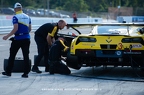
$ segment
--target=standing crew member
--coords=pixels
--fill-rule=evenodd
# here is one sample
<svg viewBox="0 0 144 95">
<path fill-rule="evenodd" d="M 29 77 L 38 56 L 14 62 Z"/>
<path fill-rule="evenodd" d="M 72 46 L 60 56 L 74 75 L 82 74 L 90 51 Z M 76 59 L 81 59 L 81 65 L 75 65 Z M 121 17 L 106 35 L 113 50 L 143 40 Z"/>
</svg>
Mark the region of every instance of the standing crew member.
<svg viewBox="0 0 144 95">
<path fill-rule="evenodd" d="M 13 28 L 11 32 L 5 36 L 4 35 L 3 40 L 7 40 L 8 38 L 14 34 L 15 35 L 13 40 L 12 41 L 10 49 L 10 54 L 8 62 L 8 66 L 6 68 L 6 72 L 2 72 L 3 75 L 11 76 L 11 74 L 14 64 L 15 57 L 17 53 L 20 48 L 22 49 L 22 53 L 23 53 L 25 68 L 24 66 L 24 75 L 23 73 L 22 77 L 27 78 L 28 78 L 28 74 L 30 70 L 29 63 L 29 54 L 30 40 L 30 36 L 29 32 L 31 31 L 31 20 L 29 16 L 22 12 L 22 5 L 20 3 L 17 3 L 14 5 L 14 9 L 16 13 L 15 17 L 14 15 L 12 20 L 13 24 Z"/>
<path fill-rule="evenodd" d="M 37 73 L 41 73 L 43 72 L 39 70 L 38 66 L 43 56 L 44 56 L 45 67 L 45 71 L 48 72 L 49 70 L 48 60 L 49 48 L 55 40 L 55 36 L 56 37 L 59 30 L 59 29 L 63 29 L 66 25 L 66 22 L 63 20 L 59 20 L 58 23 L 48 23 L 44 24 L 36 30 L 35 35 L 35 41 L 37 45 L 38 52 L 38 56 L 35 58 L 35 62 L 33 68 L 32 66 L 32 71 Z"/>
<path fill-rule="evenodd" d="M 76 23 L 77 21 L 77 14 L 74 12 L 72 16 L 73 16 L 73 22 Z"/>
<path fill-rule="evenodd" d="M 62 56 L 61 52 L 62 54 L 62 50 L 65 52 L 70 48 L 68 47 L 64 44 L 65 39 L 63 37 L 59 37 L 58 40 L 55 41 L 51 47 L 49 53 L 49 59 L 50 73 L 51 74 L 57 73 L 62 74 L 66 74 L 67 75 L 71 73 L 71 71 L 69 69 L 61 60 L 63 60 Z"/>
</svg>

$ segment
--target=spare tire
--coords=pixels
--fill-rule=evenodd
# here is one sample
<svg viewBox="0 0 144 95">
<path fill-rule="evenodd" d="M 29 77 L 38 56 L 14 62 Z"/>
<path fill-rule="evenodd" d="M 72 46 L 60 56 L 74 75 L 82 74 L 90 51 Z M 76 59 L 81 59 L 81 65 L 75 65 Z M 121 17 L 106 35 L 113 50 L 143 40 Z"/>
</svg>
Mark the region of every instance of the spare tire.
<svg viewBox="0 0 144 95">
<path fill-rule="evenodd" d="M 12 72 L 24 72 L 24 62 L 23 58 L 19 57 L 16 57 L 14 61 L 14 64 Z M 5 72 L 6 70 L 6 68 L 8 64 L 8 60 L 10 59 L 4 59 L 4 66 L 3 64 L 4 68 L 3 66 L 4 70 Z M 31 60 L 29 60 L 29 73 L 31 69 Z"/>
<path fill-rule="evenodd" d="M 40 62 L 38 66 L 42 67 L 45 66 L 44 59 L 44 57 L 43 57 Z M 35 64 L 35 60 L 38 55 L 34 55 L 34 62 Z"/>
</svg>

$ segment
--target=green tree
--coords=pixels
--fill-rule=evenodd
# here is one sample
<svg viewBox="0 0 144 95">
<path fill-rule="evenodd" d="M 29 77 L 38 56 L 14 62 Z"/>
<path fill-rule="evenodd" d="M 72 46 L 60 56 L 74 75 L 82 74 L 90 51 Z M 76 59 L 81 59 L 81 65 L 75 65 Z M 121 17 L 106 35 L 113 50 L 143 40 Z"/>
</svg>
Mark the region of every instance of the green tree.
<svg viewBox="0 0 144 95">
<path fill-rule="evenodd" d="M 115 7 L 119 6 L 124 7 L 133 7 L 135 9 L 137 7 L 139 7 L 144 8 L 144 1 L 142 0 L 49 0 L 49 7 L 51 9 L 57 9 L 69 11 L 85 12 L 89 11 L 94 12 L 104 12 L 108 10 L 108 7 Z M 0 0 L 1 1 L 0 3 L 0 7 L 10 7 L 14 8 L 13 7 L 16 2 L 20 2 L 25 9 L 25 7 L 32 8 L 47 8 L 47 2 L 48 0 Z"/>
<path fill-rule="evenodd" d="M 67 11 L 71 11 L 84 12 L 84 11 L 87 12 L 88 10 L 88 6 L 84 0 L 67 0 L 67 2 L 65 4 L 63 9 Z"/>
</svg>

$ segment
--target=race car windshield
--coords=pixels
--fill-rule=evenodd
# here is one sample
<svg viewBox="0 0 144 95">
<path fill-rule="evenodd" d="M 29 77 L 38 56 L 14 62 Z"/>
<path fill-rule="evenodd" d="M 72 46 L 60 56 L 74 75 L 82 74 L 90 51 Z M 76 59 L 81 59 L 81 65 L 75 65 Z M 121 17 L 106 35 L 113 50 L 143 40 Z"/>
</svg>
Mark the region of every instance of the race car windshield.
<svg viewBox="0 0 144 95">
<path fill-rule="evenodd" d="M 98 26 L 97 31 L 98 34 L 117 34 L 126 35 L 128 32 L 127 33 L 128 29 L 127 31 L 127 26 Z"/>
<path fill-rule="evenodd" d="M 130 35 L 128 34 L 133 35 L 137 35 L 137 33 L 140 27 L 143 27 L 141 26 L 95 26 L 91 32 L 89 33 L 92 35 L 97 34 L 101 34 L 105 35 L 103 34 L 108 35 Z"/>
</svg>

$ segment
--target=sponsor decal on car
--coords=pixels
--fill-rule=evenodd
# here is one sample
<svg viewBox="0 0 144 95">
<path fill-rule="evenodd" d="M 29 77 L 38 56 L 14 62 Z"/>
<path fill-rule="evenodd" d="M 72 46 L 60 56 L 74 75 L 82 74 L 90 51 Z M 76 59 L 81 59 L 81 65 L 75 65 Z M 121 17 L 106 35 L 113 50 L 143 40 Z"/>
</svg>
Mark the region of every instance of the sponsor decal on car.
<svg viewBox="0 0 144 95">
<path fill-rule="evenodd" d="M 134 44 L 133 43 L 132 48 L 142 48 L 142 45 L 140 44 Z"/>
<path fill-rule="evenodd" d="M 122 43 L 119 43 L 118 45 L 118 49 L 121 50 L 123 46 Z"/>
<path fill-rule="evenodd" d="M 107 40 L 106 38 L 106 42 L 109 43 L 113 40 L 109 38 L 111 37 L 109 35 Z"/>
<path fill-rule="evenodd" d="M 83 44 L 81 45 L 91 46 L 95 46 L 95 44 Z"/>
</svg>

